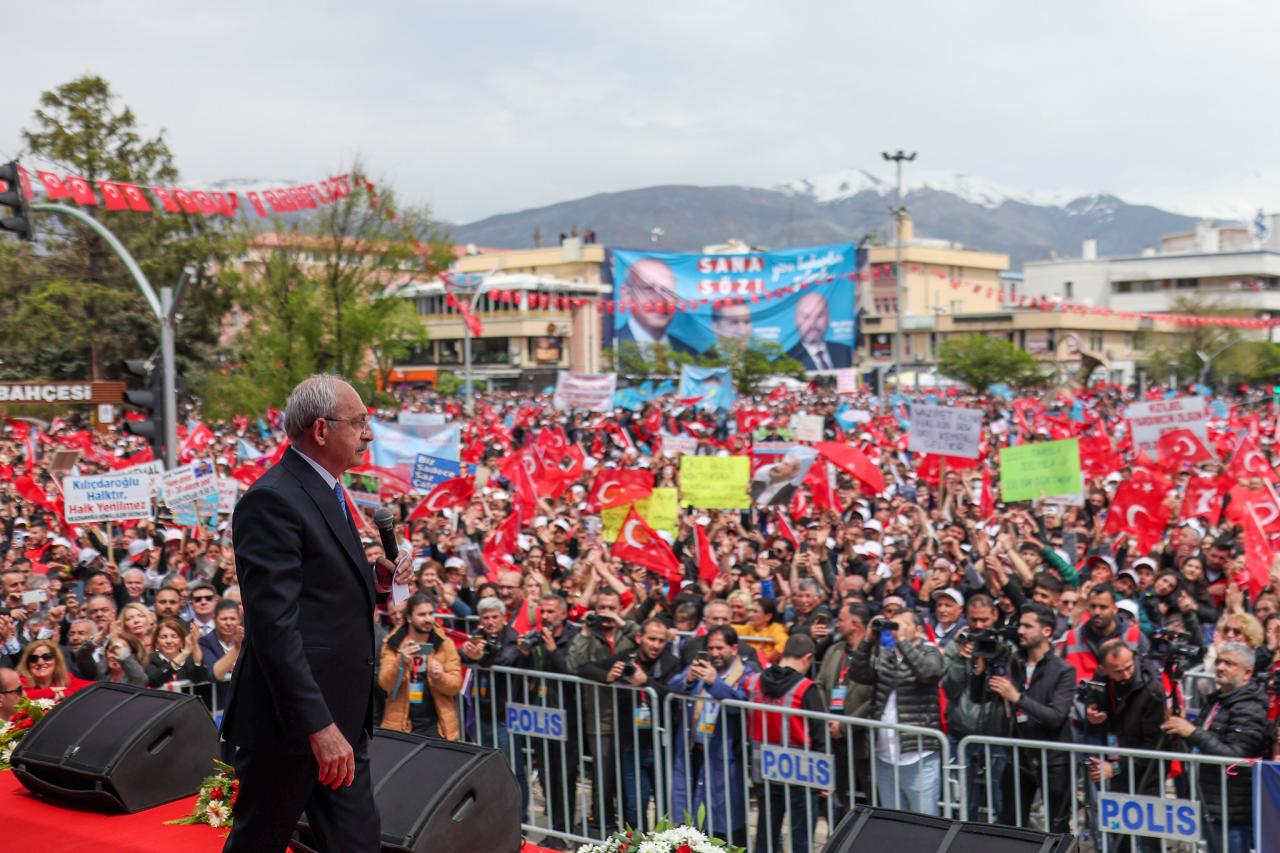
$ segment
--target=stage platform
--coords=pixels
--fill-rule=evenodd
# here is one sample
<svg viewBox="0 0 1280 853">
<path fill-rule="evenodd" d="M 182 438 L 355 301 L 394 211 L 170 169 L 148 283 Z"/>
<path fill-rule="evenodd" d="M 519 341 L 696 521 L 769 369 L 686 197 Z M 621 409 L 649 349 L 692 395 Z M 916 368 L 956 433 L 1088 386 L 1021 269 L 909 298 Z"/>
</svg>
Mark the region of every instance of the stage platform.
<svg viewBox="0 0 1280 853">
<path fill-rule="evenodd" d="M 194 796 L 132 815 L 104 813 L 31 795 L 10 771 L 0 772 L 0 815 L 3 819 L 3 834 L 0 844 L 4 849 L 37 851 L 41 853 L 82 853 L 87 850 L 98 850 L 104 853 L 216 853 L 222 849 L 226 831 L 203 825 L 167 825 L 166 821 L 188 815 L 194 806 Z M 520 853 L 539 853 L 543 849 L 527 843 Z"/>
</svg>

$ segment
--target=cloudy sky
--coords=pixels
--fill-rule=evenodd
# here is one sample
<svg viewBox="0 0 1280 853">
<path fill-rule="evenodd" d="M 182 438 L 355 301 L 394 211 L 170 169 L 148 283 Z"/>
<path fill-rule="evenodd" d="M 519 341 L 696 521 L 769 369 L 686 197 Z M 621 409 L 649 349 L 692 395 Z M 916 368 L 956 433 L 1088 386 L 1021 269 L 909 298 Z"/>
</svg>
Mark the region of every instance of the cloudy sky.
<svg viewBox="0 0 1280 853">
<path fill-rule="evenodd" d="M 157 0 L 47 0 L 6 9 L 6 20 L 26 37 L 6 47 L 0 130 L 0 155 L 15 154 L 40 92 L 88 71 L 105 76 L 150 132 L 164 128 L 184 176 L 191 183 L 227 178 L 312 180 L 332 173 L 356 155 L 409 200 L 431 204 L 439 216 L 459 222 L 601 192 L 667 183 L 771 185 L 856 167 L 888 175 L 878 152 L 897 147 L 919 149 L 919 168 L 964 174 L 1028 191 L 1104 191 L 1190 213 L 1247 214 L 1280 208 L 1280 111 L 1276 110 L 1274 34 L 1280 30 L 1280 4 L 1258 0 L 1130 0 L 1052 4 L 1021 0 L 786 2 L 690 0 L 644 2 L 300 2 L 285 0 L 179 3 Z"/>
</svg>

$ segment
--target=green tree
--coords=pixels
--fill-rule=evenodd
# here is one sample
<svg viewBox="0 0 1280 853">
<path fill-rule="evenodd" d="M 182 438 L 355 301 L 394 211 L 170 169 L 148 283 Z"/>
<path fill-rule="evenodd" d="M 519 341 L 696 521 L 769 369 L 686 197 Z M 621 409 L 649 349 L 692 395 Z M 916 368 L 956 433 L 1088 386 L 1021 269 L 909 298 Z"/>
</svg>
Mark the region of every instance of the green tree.
<svg viewBox="0 0 1280 853">
<path fill-rule="evenodd" d="M 149 356 L 156 349 L 159 331 L 153 315 L 124 267 L 97 234 L 67 218 L 37 213 L 42 275 L 38 281 L 6 277 L 0 281 L 0 304 L 17 296 L 32 303 L 0 317 L 0 356 L 7 374 L 35 377 L 57 372 L 64 376 L 101 378 L 116 373 L 120 358 Z M 29 156 L 92 182 L 108 178 L 142 186 L 174 184 L 180 178 L 162 131 L 149 139 L 140 132 L 136 117 L 100 76 L 85 75 L 41 94 L 31 127 L 23 130 L 24 156 Z M 229 303 L 217 270 L 225 268 L 231 226 L 228 220 L 199 216 L 105 210 L 101 205 L 81 208 L 108 227 L 130 251 L 154 287 L 175 286 L 184 268 L 194 269 L 176 332 L 179 361 L 190 365 L 204 360 L 216 342 L 222 317 Z M 58 361 L 50 361 L 49 329 L 60 330 Z"/>
<path fill-rule="evenodd" d="M 376 202 L 362 180 L 357 179 L 349 196 L 288 227 L 279 222 L 264 260 L 245 265 L 236 285 L 235 304 L 245 323 L 223 355 L 223 369 L 206 384 L 206 405 L 219 415 L 259 410 L 268 402 L 279 401 L 297 381 L 314 372 L 334 372 L 349 378 L 368 400 L 378 392 L 379 379 L 415 347 L 427 344 L 428 332 L 409 300 L 399 295 L 406 286 L 434 277 L 452 258 L 451 242 L 425 208 L 405 211 L 395 224 L 387 214 L 395 200 L 390 192 L 381 190 Z M 265 238 L 249 239 L 247 257 L 260 258 Z M 349 171 L 359 176 L 359 163 Z"/>
<path fill-rule="evenodd" d="M 938 369 L 943 375 L 964 383 L 979 391 L 985 391 L 991 384 L 1004 383 L 1017 387 L 1037 384 L 1045 378 L 1034 357 L 1004 339 L 973 334 L 963 338 L 947 340 L 938 349 Z"/>
<path fill-rule="evenodd" d="M 753 340 L 746 342 L 725 339 L 719 342 L 711 352 L 708 366 L 728 366 L 731 370 L 736 388 L 740 394 L 751 394 L 756 392 L 763 381 L 773 376 L 788 376 L 802 380 L 805 375 L 803 365 L 797 360 L 787 355 L 778 342 Z"/>
<path fill-rule="evenodd" d="M 1268 376 L 1270 345 L 1265 341 L 1248 339 L 1243 329 L 1231 326 L 1206 324 L 1197 326 L 1178 327 L 1176 332 L 1162 336 L 1162 341 L 1148 351 L 1145 364 L 1155 380 L 1164 380 L 1172 374 L 1180 382 L 1206 382 L 1212 384 L 1233 377 L 1247 381 Z M 1248 317 L 1252 312 L 1232 308 L 1216 301 L 1195 297 L 1179 297 L 1172 302 L 1170 312 L 1176 314 L 1206 317 Z M 1208 369 L 1203 356 L 1209 356 Z"/>
</svg>

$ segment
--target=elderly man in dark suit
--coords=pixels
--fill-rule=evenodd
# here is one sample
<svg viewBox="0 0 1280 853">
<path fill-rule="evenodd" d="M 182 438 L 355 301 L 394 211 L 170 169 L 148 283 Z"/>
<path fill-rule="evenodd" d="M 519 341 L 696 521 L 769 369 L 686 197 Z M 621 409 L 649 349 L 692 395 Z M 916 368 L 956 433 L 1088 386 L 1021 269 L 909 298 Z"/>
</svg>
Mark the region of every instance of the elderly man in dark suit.
<svg viewBox="0 0 1280 853">
<path fill-rule="evenodd" d="M 821 293 L 811 292 L 799 297 L 795 309 L 795 324 L 801 340 L 786 353 L 800 362 L 805 370 L 827 370 L 850 367 L 852 363 L 852 349 L 849 345 L 825 340 L 830 320 L 827 299 Z"/>
<path fill-rule="evenodd" d="M 285 431 L 293 444 L 278 463 L 259 478 L 239 502 L 233 517 L 233 538 L 245 613 L 245 639 L 234 670 L 231 695 L 222 726 L 222 737 L 237 748 L 235 766 L 241 785 L 226 851 L 283 850 L 304 807 L 322 849 L 333 851 L 379 851 L 380 821 L 371 786 L 367 743 L 371 732 L 375 665 L 372 611 L 376 592 L 411 579 L 411 553 L 407 548 L 395 565 L 383 557 L 371 565 L 365 558 L 341 481 L 342 472 L 359 464 L 372 438 L 367 410 L 354 388 L 336 376 L 314 375 L 292 390 L 284 414 Z"/>
</svg>

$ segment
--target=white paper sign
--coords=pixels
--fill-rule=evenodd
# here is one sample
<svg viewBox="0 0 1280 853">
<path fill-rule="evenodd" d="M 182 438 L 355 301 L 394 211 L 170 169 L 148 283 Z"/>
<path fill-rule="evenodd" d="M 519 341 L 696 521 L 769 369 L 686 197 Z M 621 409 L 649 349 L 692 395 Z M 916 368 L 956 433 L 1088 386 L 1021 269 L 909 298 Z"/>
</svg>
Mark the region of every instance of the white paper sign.
<svg viewBox="0 0 1280 853">
<path fill-rule="evenodd" d="M 442 413 L 433 413 L 409 412 L 405 411 L 398 414 L 398 423 L 406 425 L 444 425 L 446 422 L 446 416 Z"/>
<path fill-rule="evenodd" d="M 1129 420 L 1135 452 L 1144 452 L 1153 458 L 1158 456 L 1157 441 L 1162 434 L 1178 429 L 1188 429 L 1207 447 L 1211 447 L 1207 431 L 1206 400 L 1201 397 L 1183 397 L 1177 399 L 1131 404 L 1126 411 L 1126 416 Z"/>
<path fill-rule="evenodd" d="M 837 393 L 842 394 L 854 394 L 858 392 L 857 373 L 857 368 L 841 368 L 836 371 L 837 387 Z"/>
<path fill-rule="evenodd" d="M 910 411 L 909 448 L 912 452 L 938 454 L 972 459 L 977 458 L 983 415 L 981 410 L 930 405 L 917 403 L 912 405 Z"/>
<path fill-rule="evenodd" d="M 819 415 L 796 415 L 791 420 L 794 438 L 798 441 L 813 442 L 823 441 L 824 418 Z"/>
<path fill-rule="evenodd" d="M 663 453 L 693 455 L 697 452 L 698 440 L 691 436 L 676 436 L 663 434 L 661 440 L 661 449 Z"/>
<path fill-rule="evenodd" d="M 160 497 L 171 507 L 200 500 L 218 492 L 218 482 L 212 460 L 202 459 L 165 473 L 160 478 Z"/>
<path fill-rule="evenodd" d="M 219 499 L 217 512 L 221 514 L 229 514 L 233 512 L 235 506 L 238 501 L 241 485 L 237 480 L 229 478 L 217 480 L 217 494 Z"/>
<path fill-rule="evenodd" d="M 149 518 L 152 513 L 153 475 L 148 472 L 136 471 L 136 467 L 110 474 L 91 476 L 66 476 L 62 483 L 66 519 L 69 524 L 132 520 Z"/>
<path fill-rule="evenodd" d="M 553 402 L 556 408 L 563 411 L 574 409 L 601 412 L 612 411 L 617 378 L 616 373 L 586 373 L 567 371 L 558 371 L 556 388 L 554 393 Z"/>
</svg>

